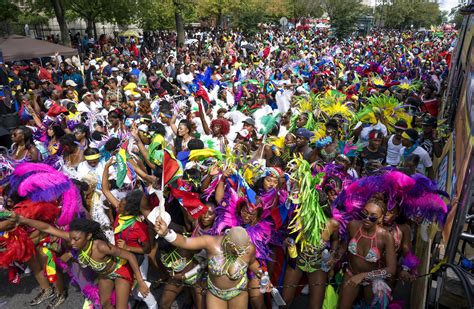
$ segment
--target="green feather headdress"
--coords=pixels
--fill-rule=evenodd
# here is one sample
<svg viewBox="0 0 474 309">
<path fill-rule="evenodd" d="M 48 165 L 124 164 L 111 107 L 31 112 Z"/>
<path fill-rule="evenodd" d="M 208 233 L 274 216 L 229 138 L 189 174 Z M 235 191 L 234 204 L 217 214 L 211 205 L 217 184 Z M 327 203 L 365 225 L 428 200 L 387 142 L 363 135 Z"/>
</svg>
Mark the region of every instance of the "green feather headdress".
<svg viewBox="0 0 474 309">
<path fill-rule="evenodd" d="M 289 162 L 289 165 L 293 167 L 291 177 L 297 184 L 298 189 L 293 201 L 297 206 L 295 210 L 295 216 L 288 227 L 291 233 L 297 233 L 295 242 L 300 244 L 302 251 L 306 245 L 319 245 L 321 241 L 321 237 L 322 233 L 326 227 L 326 223 L 328 219 L 324 213 L 319 201 L 319 195 L 316 187 L 320 185 L 324 177 L 324 173 L 320 173 L 313 177 L 311 171 L 310 163 L 300 157 Z"/>
</svg>

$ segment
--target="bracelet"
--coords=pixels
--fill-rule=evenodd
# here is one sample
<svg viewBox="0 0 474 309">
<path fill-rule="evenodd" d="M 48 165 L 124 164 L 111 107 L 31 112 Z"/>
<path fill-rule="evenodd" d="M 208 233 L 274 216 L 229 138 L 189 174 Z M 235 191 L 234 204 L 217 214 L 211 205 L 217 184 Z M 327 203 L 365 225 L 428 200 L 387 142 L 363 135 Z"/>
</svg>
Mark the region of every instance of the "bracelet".
<svg viewBox="0 0 474 309">
<path fill-rule="evenodd" d="M 383 279 L 391 277 L 391 275 L 387 273 L 388 272 L 384 269 L 380 269 L 382 270 L 375 270 L 368 273 L 366 277 L 367 280 L 372 281 L 376 279 Z"/>
<path fill-rule="evenodd" d="M 176 232 L 170 229 L 167 234 L 163 237 L 166 241 L 171 243 L 173 242 L 177 239 L 177 235 Z"/>
</svg>

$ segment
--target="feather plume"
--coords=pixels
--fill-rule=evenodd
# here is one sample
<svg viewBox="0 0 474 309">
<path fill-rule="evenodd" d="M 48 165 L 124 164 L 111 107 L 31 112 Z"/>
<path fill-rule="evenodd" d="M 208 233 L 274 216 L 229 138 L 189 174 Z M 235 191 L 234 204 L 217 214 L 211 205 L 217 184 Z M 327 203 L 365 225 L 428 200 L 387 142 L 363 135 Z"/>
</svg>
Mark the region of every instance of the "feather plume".
<svg viewBox="0 0 474 309">
<path fill-rule="evenodd" d="M 68 226 L 71 221 L 76 217 L 81 217 L 85 215 L 85 211 L 82 205 L 81 197 L 79 191 L 75 185 L 71 183 L 70 187 L 63 195 L 61 214 L 56 223 L 60 226 Z"/>
</svg>

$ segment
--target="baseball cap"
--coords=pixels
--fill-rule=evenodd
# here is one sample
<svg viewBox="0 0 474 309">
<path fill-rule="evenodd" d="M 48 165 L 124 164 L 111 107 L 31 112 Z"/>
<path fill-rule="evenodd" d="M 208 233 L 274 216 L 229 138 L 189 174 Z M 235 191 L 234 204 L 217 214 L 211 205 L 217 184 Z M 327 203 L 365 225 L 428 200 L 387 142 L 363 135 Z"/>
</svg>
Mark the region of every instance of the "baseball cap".
<svg viewBox="0 0 474 309">
<path fill-rule="evenodd" d="M 68 80 L 65 82 L 66 86 L 76 87 L 78 85 L 72 80 Z"/>
<path fill-rule="evenodd" d="M 242 122 L 245 123 L 246 123 L 252 126 L 255 126 L 255 120 L 252 118 L 250 117 L 246 119 Z"/>
<path fill-rule="evenodd" d="M 437 122 L 437 119 L 435 117 L 431 116 L 427 116 L 423 118 L 422 125 L 429 126 L 436 126 Z"/>
<path fill-rule="evenodd" d="M 417 131 L 414 129 L 408 129 L 402 134 L 402 138 L 406 139 L 414 143 L 415 142 L 417 141 L 419 136 Z"/>
</svg>

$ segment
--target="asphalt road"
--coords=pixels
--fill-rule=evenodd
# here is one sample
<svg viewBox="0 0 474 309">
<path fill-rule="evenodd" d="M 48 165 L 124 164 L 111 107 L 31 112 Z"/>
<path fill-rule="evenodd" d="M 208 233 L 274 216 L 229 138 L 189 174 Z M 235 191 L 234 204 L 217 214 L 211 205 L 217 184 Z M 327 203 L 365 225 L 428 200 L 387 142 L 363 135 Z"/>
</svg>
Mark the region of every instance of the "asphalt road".
<svg viewBox="0 0 474 309">
<path fill-rule="evenodd" d="M 17 285 L 8 284 L 7 272 L 4 270 L 0 270 L 0 282 L 2 283 L 0 289 L 0 309 L 21 309 L 32 308 L 43 309 L 47 307 L 49 300 L 38 306 L 34 307 L 29 307 L 28 302 L 36 296 L 40 290 L 33 276 L 28 276 L 22 277 L 21 282 Z M 81 309 L 83 305 L 84 299 L 78 288 L 69 285 L 68 293 L 68 297 L 66 301 L 60 308 L 75 309 Z M 410 291 L 410 285 L 399 285 L 394 294 L 396 299 L 403 299 L 408 300 Z M 294 309 L 308 308 L 308 297 L 305 295 L 300 295 L 295 298 L 291 308 Z M 152 291 L 158 301 L 162 290 L 163 289 L 159 288 Z M 132 309 L 147 309 L 143 304 L 132 304 Z M 182 299 L 178 298 L 177 302 L 174 303 L 173 309 L 181 308 Z M 409 308 L 409 303 L 405 302 L 405 308 Z M 154 280 L 151 276 L 150 280 Z"/>
</svg>

